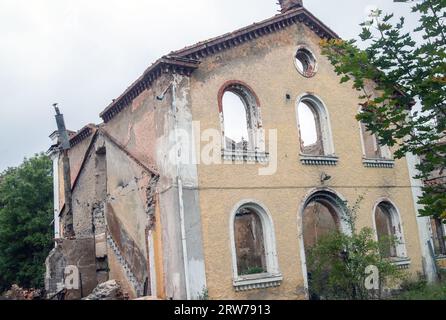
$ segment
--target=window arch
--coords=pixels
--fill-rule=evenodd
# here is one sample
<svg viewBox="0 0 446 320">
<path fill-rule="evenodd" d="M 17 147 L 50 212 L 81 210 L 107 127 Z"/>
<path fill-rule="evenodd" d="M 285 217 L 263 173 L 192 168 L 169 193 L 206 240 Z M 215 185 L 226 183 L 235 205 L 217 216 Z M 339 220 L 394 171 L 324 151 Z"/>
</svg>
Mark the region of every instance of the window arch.
<svg viewBox="0 0 446 320">
<path fill-rule="evenodd" d="M 303 45 L 299 46 L 296 52 L 295 57 L 295 65 L 300 74 L 308 78 L 312 77 L 316 74 L 317 70 L 317 62 L 315 56 L 311 50 L 307 47 Z"/>
<path fill-rule="evenodd" d="M 324 104 L 319 98 L 313 95 L 307 94 L 301 97 L 298 101 L 296 111 L 299 130 L 300 146 L 302 155 L 309 156 L 334 156 L 334 148 L 332 140 L 330 123 L 328 113 Z"/>
<path fill-rule="evenodd" d="M 222 130 L 222 145 L 225 150 L 230 150 L 257 152 L 265 152 L 265 143 L 264 132 L 260 112 L 260 105 L 259 100 L 252 89 L 247 85 L 240 81 L 230 81 L 221 88 L 219 94 L 219 109 L 221 118 Z"/>
<path fill-rule="evenodd" d="M 334 231 L 340 231 L 340 221 L 336 208 L 333 204 L 322 199 L 313 199 L 306 207 L 304 211 L 303 219 L 304 241 L 306 251 L 316 245 L 320 238 Z"/>
<path fill-rule="evenodd" d="M 388 146 L 381 146 L 379 142 L 378 137 L 374 134 L 367 130 L 367 128 L 365 124 L 359 121 L 363 150 L 363 154 L 364 158 L 369 159 L 382 159 L 391 160 L 392 156 L 390 150 Z M 362 108 L 360 108 L 358 113 L 362 113 Z"/>
<path fill-rule="evenodd" d="M 305 250 L 308 250 L 316 244 L 319 238 L 332 232 L 337 231 L 348 233 L 349 232 L 348 227 L 345 223 L 342 218 L 344 214 L 342 205 L 343 201 L 335 194 L 329 191 L 319 191 L 312 194 L 306 201 L 302 213 L 302 225 L 303 239 Z"/>
<path fill-rule="evenodd" d="M 311 275 L 313 271 L 307 266 L 307 258 L 309 250 L 316 244 L 319 238 L 331 232 L 339 231 L 347 234 L 351 233 L 350 227 L 343 218 L 345 214 L 343 205 L 345 198 L 334 190 L 329 188 L 317 188 L 309 192 L 300 206 L 298 216 L 298 230 L 300 246 L 300 252 L 304 284 L 308 295 L 311 290 Z"/>
<path fill-rule="evenodd" d="M 377 239 L 386 241 L 394 239 L 395 243 L 392 240 L 381 249 L 381 256 L 388 258 L 406 258 L 407 256 L 405 245 L 403 232 L 399 213 L 395 206 L 389 200 L 382 200 L 375 206 L 374 213 L 374 222 Z"/>
<path fill-rule="evenodd" d="M 438 218 L 431 218 L 432 239 L 433 241 L 434 253 L 439 256 L 446 256 L 446 225 Z"/>
<path fill-rule="evenodd" d="M 255 201 L 248 200 L 239 203 L 232 212 L 230 222 L 231 247 L 233 262 L 234 284 L 237 290 L 246 290 L 258 288 L 272 287 L 280 285 L 282 278 L 278 265 L 275 241 L 275 236 L 273 223 L 270 215 L 264 206 Z"/>
</svg>

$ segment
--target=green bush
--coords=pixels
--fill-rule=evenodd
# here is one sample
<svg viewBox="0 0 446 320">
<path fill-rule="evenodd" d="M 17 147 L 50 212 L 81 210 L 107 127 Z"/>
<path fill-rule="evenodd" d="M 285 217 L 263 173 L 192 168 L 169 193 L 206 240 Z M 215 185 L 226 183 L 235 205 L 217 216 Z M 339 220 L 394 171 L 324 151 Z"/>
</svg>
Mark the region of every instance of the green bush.
<svg viewBox="0 0 446 320">
<path fill-rule="evenodd" d="M 361 196 L 354 206 L 350 207 L 345 203 L 340 203 L 344 213 L 343 219 L 351 231 L 349 234 L 335 232 L 322 237 L 314 247 L 307 250 L 307 264 L 309 272 L 309 282 L 311 299 L 336 300 L 360 300 L 381 299 L 386 288 L 392 287 L 403 278 L 403 272 L 380 254 L 383 244 L 375 240 L 373 230 L 369 228 L 364 228 L 357 232 L 356 227 L 357 214 L 362 197 Z M 365 274 L 368 266 L 375 266 L 379 272 L 378 290 L 367 290 L 365 283 L 370 274 Z"/>
<path fill-rule="evenodd" d="M 402 289 L 400 294 L 394 299 L 398 300 L 446 300 L 446 282 L 443 282 L 436 284 L 429 285 L 426 280 L 422 279 L 415 281 L 410 281 L 406 282 L 402 285 Z"/>
</svg>

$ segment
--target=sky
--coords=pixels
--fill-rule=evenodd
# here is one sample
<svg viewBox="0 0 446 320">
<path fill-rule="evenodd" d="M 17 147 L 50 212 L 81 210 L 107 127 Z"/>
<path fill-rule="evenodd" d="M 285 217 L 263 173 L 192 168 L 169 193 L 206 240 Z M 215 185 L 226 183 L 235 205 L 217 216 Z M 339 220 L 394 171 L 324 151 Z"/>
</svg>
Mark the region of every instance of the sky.
<svg viewBox="0 0 446 320">
<path fill-rule="evenodd" d="M 276 0 L 105 0 L 0 0 L 0 172 L 10 166 L 18 166 L 23 159 L 48 149 L 51 143 L 48 135 L 56 129 L 52 104 L 57 102 L 65 116 L 67 127 L 76 131 L 89 123 L 100 123 L 99 113 L 115 98 L 119 96 L 153 61 L 170 52 L 206 39 L 226 33 L 273 16 L 279 8 Z M 386 12 L 394 12 L 398 16 L 409 16 L 410 4 L 394 3 L 390 0 L 304 0 L 305 7 L 346 40 L 354 38 L 360 33 L 359 24 L 365 19 L 371 8 L 379 8 Z M 416 23 L 415 17 L 407 20 L 409 25 Z"/>
</svg>

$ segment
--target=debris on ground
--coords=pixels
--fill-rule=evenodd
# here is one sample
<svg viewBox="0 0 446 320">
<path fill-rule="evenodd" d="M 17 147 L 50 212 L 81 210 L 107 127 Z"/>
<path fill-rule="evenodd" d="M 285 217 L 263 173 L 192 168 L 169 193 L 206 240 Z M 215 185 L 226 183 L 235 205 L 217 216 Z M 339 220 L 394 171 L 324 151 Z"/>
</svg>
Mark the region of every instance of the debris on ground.
<svg viewBox="0 0 446 320">
<path fill-rule="evenodd" d="M 2 297 L 3 298 L 7 300 L 40 300 L 42 297 L 42 290 L 38 289 L 30 288 L 32 289 L 24 289 L 15 284 L 13 285 L 12 285 L 11 289 L 5 292 Z"/>
<path fill-rule="evenodd" d="M 115 280 L 112 280 L 105 282 L 97 286 L 90 295 L 83 299 L 84 300 L 125 300 L 125 296 L 126 296 L 123 292 L 119 283 Z"/>
</svg>

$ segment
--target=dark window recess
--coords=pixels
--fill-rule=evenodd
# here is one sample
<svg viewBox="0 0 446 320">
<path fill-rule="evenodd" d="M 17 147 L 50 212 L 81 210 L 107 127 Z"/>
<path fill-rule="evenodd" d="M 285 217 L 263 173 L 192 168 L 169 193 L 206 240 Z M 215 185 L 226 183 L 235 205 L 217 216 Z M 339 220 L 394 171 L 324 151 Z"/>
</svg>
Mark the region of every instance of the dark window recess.
<svg viewBox="0 0 446 320">
<path fill-rule="evenodd" d="M 237 259 L 238 276 L 266 273 L 267 271 L 264 240 L 263 229 L 261 220 L 258 214 L 253 210 L 244 208 L 239 210 L 239 211 L 236 215 L 234 228 Z"/>
</svg>

